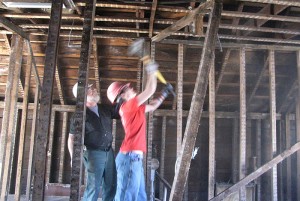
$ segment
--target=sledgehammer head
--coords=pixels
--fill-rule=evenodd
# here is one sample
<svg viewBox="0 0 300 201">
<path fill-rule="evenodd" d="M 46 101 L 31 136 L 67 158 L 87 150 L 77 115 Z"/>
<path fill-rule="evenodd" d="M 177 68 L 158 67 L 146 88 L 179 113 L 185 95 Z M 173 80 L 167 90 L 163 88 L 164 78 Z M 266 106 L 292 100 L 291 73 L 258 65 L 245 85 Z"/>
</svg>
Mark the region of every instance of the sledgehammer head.
<svg viewBox="0 0 300 201">
<path fill-rule="evenodd" d="M 142 56 L 142 52 L 145 40 L 142 38 L 136 40 L 129 46 L 128 51 L 128 55 L 133 56 L 131 55 L 136 55 L 140 57 Z"/>
</svg>

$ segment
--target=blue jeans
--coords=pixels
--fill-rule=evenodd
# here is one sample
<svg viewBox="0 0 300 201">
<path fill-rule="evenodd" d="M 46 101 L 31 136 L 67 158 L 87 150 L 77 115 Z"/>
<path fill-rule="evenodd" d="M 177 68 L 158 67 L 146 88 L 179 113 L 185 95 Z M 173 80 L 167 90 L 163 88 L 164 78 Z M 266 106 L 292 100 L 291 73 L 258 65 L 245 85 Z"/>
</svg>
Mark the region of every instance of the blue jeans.
<svg viewBox="0 0 300 201">
<path fill-rule="evenodd" d="M 143 164 L 142 156 L 138 154 L 132 153 L 123 154 L 119 152 L 116 158 L 117 176 L 117 190 L 116 195 L 114 201 L 147 201 L 147 197 L 145 189 L 145 184 Z"/>
<path fill-rule="evenodd" d="M 116 170 L 113 150 L 111 148 L 109 151 L 93 150 L 85 150 L 83 155 L 84 159 L 84 164 L 86 169 L 87 179 L 86 188 L 83 197 L 82 201 L 97 201 L 98 197 L 99 197 L 100 187 L 102 184 L 102 201 L 113 201 L 115 195 L 116 187 Z"/>
</svg>

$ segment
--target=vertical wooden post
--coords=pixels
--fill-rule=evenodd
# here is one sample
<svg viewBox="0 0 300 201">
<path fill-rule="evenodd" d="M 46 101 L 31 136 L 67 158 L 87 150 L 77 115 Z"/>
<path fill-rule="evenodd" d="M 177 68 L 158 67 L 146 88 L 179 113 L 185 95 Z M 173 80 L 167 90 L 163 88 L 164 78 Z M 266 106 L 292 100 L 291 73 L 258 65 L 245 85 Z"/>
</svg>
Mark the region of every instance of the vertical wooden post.
<svg viewBox="0 0 300 201">
<path fill-rule="evenodd" d="M 85 122 L 86 108 L 85 104 L 86 102 L 86 93 L 89 71 L 89 64 L 91 52 L 91 46 L 93 34 L 94 21 L 95 9 L 96 0 L 87 0 L 84 15 L 83 29 L 82 34 L 82 42 L 81 46 L 79 66 L 78 75 L 78 86 L 77 93 L 76 110 L 74 115 L 75 127 L 75 134 L 74 147 L 72 161 L 71 182 L 70 201 L 77 201 L 81 199 L 80 191 L 82 176 L 82 156 L 83 152 L 82 147 L 85 133 L 84 122 Z"/>
<path fill-rule="evenodd" d="M 68 136 L 67 126 L 68 124 L 68 112 L 63 112 L 63 122 L 61 136 L 60 145 L 60 149 L 59 166 L 59 176 L 58 181 L 59 183 L 63 183 L 63 181 L 64 175 L 63 175 L 65 167 L 65 159 L 67 143 L 66 142 L 66 136 Z"/>
<path fill-rule="evenodd" d="M 161 144 L 161 148 L 160 165 L 160 176 L 161 174 L 162 178 L 164 178 L 165 164 L 165 153 L 166 137 L 166 118 L 168 117 L 164 116 L 161 118 L 163 118 L 162 123 L 162 129 Z M 160 184 L 160 192 L 159 196 L 161 200 L 163 199 L 164 195 L 164 185 L 162 184 Z"/>
<path fill-rule="evenodd" d="M 256 121 L 256 151 L 257 163 L 257 167 L 260 167 L 262 163 L 261 156 L 261 120 L 259 119 L 257 120 Z M 259 178 L 256 180 L 257 186 L 256 190 L 257 200 L 261 200 L 261 178 Z"/>
<path fill-rule="evenodd" d="M 296 106 L 296 137 L 297 141 L 300 141 L 300 51 L 297 51 L 297 62 L 298 80 L 298 96 Z M 300 153 L 297 153 L 297 200 L 300 200 Z"/>
<path fill-rule="evenodd" d="M 292 164 L 291 157 L 290 157 L 285 161 L 287 162 L 286 169 L 286 178 L 287 188 L 286 186 L 287 191 L 286 195 L 287 201 L 293 201 L 291 200 L 292 196 L 292 176 L 291 172 Z M 286 149 L 289 149 L 291 146 L 291 130 L 290 119 L 290 115 L 289 113 L 285 115 L 285 126 L 286 144 Z"/>
<path fill-rule="evenodd" d="M 18 88 L 18 84 L 20 75 L 22 60 L 22 52 L 24 39 L 19 36 L 13 35 L 12 53 L 10 57 L 9 68 L 9 72 L 5 97 L 6 97 L 5 102 L 4 115 L 2 123 L 1 138 L 1 157 L 2 161 L 1 180 L 2 184 L 1 191 L 1 201 L 3 201 L 7 199 L 8 192 L 10 184 L 11 173 L 12 165 L 14 150 L 15 138 L 16 130 L 17 110 Z"/>
<path fill-rule="evenodd" d="M 275 73 L 275 55 L 274 50 L 269 50 L 269 72 L 270 98 L 270 120 L 271 126 L 272 146 L 272 154 L 271 158 L 272 158 L 276 155 L 277 151 L 276 136 L 276 92 Z M 272 201 L 276 201 L 278 200 L 277 189 L 277 166 L 274 166 L 272 170 L 272 180 L 271 178 L 272 184 Z"/>
<path fill-rule="evenodd" d="M 49 29 L 46 52 L 43 85 L 41 96 L 40 106 L 39 117 L 37 128 L 37 140 L 35 144 L 34 163 L 34 171 L 33 190 L 32 199 L 42 201 L 44 200 L 44 192 L 46 167 L 47 141 L 49 133 L 50 118 L 52 106 L 53 88 L 54 78 L 57 58 L 59 34 L 61 22 L 62 6 L 62 0 L 53 0 L 52 2 L 51 15 Z"/>
<path fill-rule="evenodd" d="M 208 199 L 210 199 L 214 197 L 215 187 L 215 138 L 215 55 L 213 51 L 213 55 L 209 76 L 209 162 L 208 183 Z"/>
<path fill-rule="evenodd" d="M 239 180 L 243 179 L 246 175 L 246 168 L 247 170 L 246 163 L 246 83 L 245 66 L 246 68 L 245 61 L 245 48 L 241 48 L 240 51 L 240 144 L 240 150 L 239 155 L 240 153 L 239 162 Z M 246 190 L 245 186 L 240 188 L 239 195 L 239 200 L 242 201 L 246 201 Z"/>
<path fill-rule="evenodd" d="M 148 150 L 147 151 L 146 168 L 146 175 L 147 181 L 146 179 L 147 192 L 150 192 L 151 188 L 151 161 L 153 156 L 152 155 L 152 151 L 153 133 L 153 121 L 154 115 L 153 117 L 153 112 L 152 112 L 148 114 L 148 127 L 147 140 L 147 144 Z M 151 58 L 151 60 L 154 61 L 155 59 L 155 43 L 151 43 L 150 49 L 151 53 L 150 52 Z M 148 197 L 150 198 L 151 195 L 149 193 Z M 152 100 L 152 97 L 151 98 Z"/>
<path fill-rule="evenodd" d="M 25 74 L 25 83 L 23 100 L 22 111 L 21 128 L 20 132 L 19 147 L 17 167 L 16 185 L 15 190 L 15 200 L 20 200 L 21 190 L 21 182 L 23 165 L 24 155 L 25 140 L 25 136 L 27 125 L 28 103 L 28 97 L 30 85 L 31 72 L 32 68 L 32 57 L 28 55 L 27 60 L 27 66 Z M 27 52 L 29 52 L 28 47 L 27 45 Z"/>
<path fill-rule="evenodd" d="M 50 123 L 50 128 L 48 140 L 47 153 L 46 170 L 46 176 L 45 183 L 48 184 L 50 183 L 51 172 L 52 158 L 53 143 L 54 139 L 54 131 L 55 123 L 56 111 L 52 110 L 51 114 Z"/>
<path fill-rule="evenodd" d="M 233 121 L 233 132 L 232 139 L 232 177 L 233 183 L 234 183 L 238 182 L 239 178 L 239 152 L 235 151 L 239 149 L 239 123 L 238 118 L 234 118 Z"/>
<path fill-rule="evenodd" d="M 178 64 L 177 83 L 177 124 L 177 139 L 176 137 L 177 143 L 177 152 L 176 156 L 178 157 L 181 149 L 182 139 L 182 103 L 183 99 L 182 95 L 183 91 L 183 58 L 183 44 L 179 44 L 178 47 Z"/>
<path fill-rule="evenodd" d="M 28 165 L 27 177 L 26 192 L 26 200 L 30 200 L 31 199 L 32 183 L 32 178 L 34 166 L 33 164 L 34 160 L 34 151 L 36 139 L 36 125 L 38 117 L 39 98 L 40 94 L 40 86 L 38 81 L 36 84 L 35 94 L 34 105 L 33 116 L 31 133 L 30 142 L 29 156 Z"/>
</svg>

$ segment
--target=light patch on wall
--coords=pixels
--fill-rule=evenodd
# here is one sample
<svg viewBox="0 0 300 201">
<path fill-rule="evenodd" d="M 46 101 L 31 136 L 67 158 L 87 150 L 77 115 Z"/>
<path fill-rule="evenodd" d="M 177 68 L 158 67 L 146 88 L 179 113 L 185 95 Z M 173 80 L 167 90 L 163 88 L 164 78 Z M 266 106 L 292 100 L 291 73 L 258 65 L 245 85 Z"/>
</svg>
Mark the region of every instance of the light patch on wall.
<svg viewBox="0 0 300 201">
<path fill-rule="evenodd" d="M 8 71 L 8 67 L 1 67 L 0 65 L 0 75 L 8 74 L 7 73 Z"/>
</svg>

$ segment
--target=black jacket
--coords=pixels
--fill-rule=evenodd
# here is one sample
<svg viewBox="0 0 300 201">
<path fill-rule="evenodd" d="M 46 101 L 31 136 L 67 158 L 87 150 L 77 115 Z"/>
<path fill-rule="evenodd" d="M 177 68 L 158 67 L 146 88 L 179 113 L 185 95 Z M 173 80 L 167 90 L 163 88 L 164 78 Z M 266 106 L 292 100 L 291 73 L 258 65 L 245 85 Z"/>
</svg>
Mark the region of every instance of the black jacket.
<svg viewBox="0 0 300 201">
<path fill-rule="evenodd" d="M 112 131 L 112 119 L 117 118 L 118 118 L 118 113 L 117 115 L 113 106 L 107 105 L 98 104 L 98 109 L 99 117 L 92 111 L 87 107 L 86 110 L 85 133 L 84 144 L 87 148 L 88 149 L 95 149 L 104 150 L 108 149 L 111 145 L 113 140 Z M 74 115 L 71 120 L 70 131 L 70 133 L 75 134 L 75 128 Z"/>
</svg>

